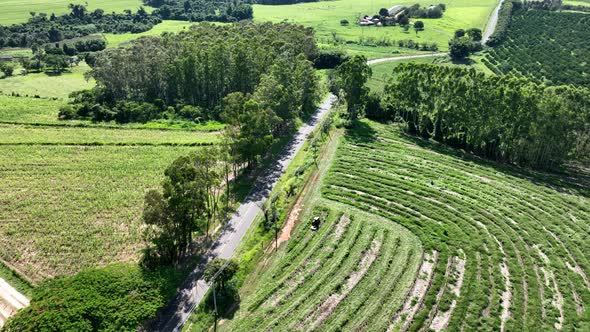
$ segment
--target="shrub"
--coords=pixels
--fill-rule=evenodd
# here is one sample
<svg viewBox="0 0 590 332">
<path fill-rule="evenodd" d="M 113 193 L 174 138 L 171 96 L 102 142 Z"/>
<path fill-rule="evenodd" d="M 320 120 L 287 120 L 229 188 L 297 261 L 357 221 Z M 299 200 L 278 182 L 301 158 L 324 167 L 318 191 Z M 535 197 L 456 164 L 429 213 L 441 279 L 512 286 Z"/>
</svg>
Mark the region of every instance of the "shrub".
<svg viewBox="0 0 590 332">
<path fill-rule="evenodd" d="M 345 19 L 342 19 L 340 22 L 341 25 L 343 26 L 347 26 L 349 25 L 349 21 Z"/>
<path fill-rule="evenodd" d="M 14 65 L 6 63 L 0 62 L 0 71 L 2 71 L 6 77 L 8 77 L 12 76 L 15 68 Z"/>
<path fill-rule="evenodd" d="M 318 69 L 331 69 L 335 68 L 347 60 L 349 57 L 345 52 L 339 49 L 331 48 L 323 48 L 318 50 L 319 51 L 314 61 L 314 66 Z"/>
<path fill-rule="evenodd" d="M 41 284 L 34 292 L 30 306 L 20 311 L 9 320 L 3 331 L 44 331 L 48 330 L 59 331 L 136 331 L 144 321 L 155 316 L 156 312 L 176 293 L 176 286 L 180 280 L 180 274 L 168 267 L 153 271 L 144 270 L 135 265 L 125 264 L 114 264 L 101 269 L 93 269 L 85 270 L 71 277 L 59 277 Z"/>
</svg>

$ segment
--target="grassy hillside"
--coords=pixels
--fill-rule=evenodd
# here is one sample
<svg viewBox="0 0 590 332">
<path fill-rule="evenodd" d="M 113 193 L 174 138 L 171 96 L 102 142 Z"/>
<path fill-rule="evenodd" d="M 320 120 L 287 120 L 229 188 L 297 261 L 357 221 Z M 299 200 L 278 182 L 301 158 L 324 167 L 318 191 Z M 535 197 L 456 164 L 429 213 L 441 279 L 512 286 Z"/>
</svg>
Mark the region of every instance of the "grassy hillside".
<svg viewBox="0 0 590 332">
<path fill-rule="evenodd" d="M 425 2 L 421 1 L 400 1 L 394 2 L 383 0 L 364 1 L 352 0 L 342 0 L 338 1 L 324 1 L 281 6 L 259 5 L 254 5 L 254 20 L 259 21 L 272 21 L 277 22 L 286 20 L 313 27 L 320 43 L 329 44 L 333 43 L 333 35 L 346 41 L 358 42 L 362 38 L 368 41 L 372 39 L 374 43 L 384 39 L 395 40 L 412 39 L 419 42 L 436 42 L 441 50 L 446 50 L 455 30 L 462 28 L 484 28 L 490 16 L 498 1 L 492 0 L 465 0 Z M 405 33 L 401 27 L 360 27 L 356 23 L 359 16 L 369 14 L 376 14 L 380 8 L 391 8 L 394 4 L 409 5 L 419 3 L 424 6 L 439 2 L 446 3 L 447 9 L 442 19 L 421 19 L 425 24 L 425 30 L 417 35 L 412 29 Z M 356 53 L 363 53 L 372 58 L 376 58 L 389 55 L 394 51 L 404 53 L 415 53 L 416 51 L 395 47 L 366 47 L 348 44 L 344 46 Z M 341 26 L 340 21 L 345 18 L 351 23 L 347 26 Z"/>
<path fill-rule="evenodd" d="M 489 330 L 501 328 L 509 331 L 527 329 L 551 330 L 555 328 L 584 330 L 590 327 L 590 310 L 581 310 L 590 304 L 589 257 L 590 188 L 582 178 L 571 178 L 530 172 L 486 162 L 422 140 L 404 137 L 395 127 L 365 121 L 349 132 L 339 149 L 323 190 L 323 197 L 374 213 L 406 227 L 421 239 L 425 252 L 437 252 L 438 257 L 431 285 L 423 298 L 425 305 L 414 313 L 404 310 L 405 318 L 391 321 L 392 326 L 456 330 Z"/>
<path fill-rule="evenodd" d="M 98 8 L 104 9 L 108 13 L 113 11 L 117 12 L 121 12 L 126 9 L 130 9 L 134 11 L 144 3 L 140 0 L 90 0 L 79 2 L 68 0 L 2 0 L 2 9 L 0 12 L 0 25 L 7 25 L 25 22 L 30 18 L 30 12 L 43 13 L 49 14 L 54 13 L 57 15 L 68 13 L 69 9 L 66 7 L 71 3 L 87 3 L 90 11 L 94 10 Z"/>
<path fill-rule="evenodd" d="M 372 329 L 456 331 L 461 330 L 584 330 L 590 328 L 590 284 L 589 280 L 590 190 L 587 175 L 562 176 L 537 173 L 485 161 L 433 143 L 405 136 L 394 126 L 362 121 L 341 140 L 327 174 L 320 182 L 321 196 L 303 204 L 303 213 L 290 241 L 261 263 L 244 288 L 238 310 L 233 318 L 221 323 L 221 330 L 331 331 Z M 310 230 L 310 219 L 317 215 L 324 216 L 322 227 L 317 233 Z M 415 281 L 408 283 L 404 281 L 409 275 Z"/>
</svg>

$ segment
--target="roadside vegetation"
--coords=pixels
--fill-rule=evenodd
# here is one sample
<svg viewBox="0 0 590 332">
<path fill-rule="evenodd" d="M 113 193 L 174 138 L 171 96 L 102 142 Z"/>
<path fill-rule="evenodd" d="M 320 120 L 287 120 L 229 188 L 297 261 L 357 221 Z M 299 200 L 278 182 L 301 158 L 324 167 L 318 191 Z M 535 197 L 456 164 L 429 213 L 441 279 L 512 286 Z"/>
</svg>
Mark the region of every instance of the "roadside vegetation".
<svg viewBox="0 0 590 332">
<path fill-rule="evenodd" d="M 2 330 L 8 332 L 42 330 L 71 331 L 135 331 L 140 324 L 154 316 L 157 310 L 176 294 L 176 286 L 182 274 L 170 268 L 163 268 L 156 271 L 145 271 L 134 265 L 119 263 L 103 269 L 87 269 L 74 276 L 57 278 L 45 282 L 37 287 L 32 298 L 32 305 L 21 310 Z"/>
</svg>

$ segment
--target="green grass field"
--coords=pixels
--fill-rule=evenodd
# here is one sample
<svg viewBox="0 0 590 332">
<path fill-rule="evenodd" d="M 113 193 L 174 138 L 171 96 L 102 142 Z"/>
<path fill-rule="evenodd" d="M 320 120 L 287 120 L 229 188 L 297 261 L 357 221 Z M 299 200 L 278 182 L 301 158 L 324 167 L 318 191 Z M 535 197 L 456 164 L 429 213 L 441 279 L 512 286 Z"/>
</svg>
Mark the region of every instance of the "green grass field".
<svg viewBox="0 0 590 332">
<path fill-rule="evenodd" d="M 215 132 L 210 133 L 206 132 L 171 130 L 118 129 L 94 127 L 87 128 L 73 127 L 37 126 L 0 124 L 0 145 L 94 145 L 177 145 L 194 146 L 219 143 L 220 135 Z"/>
<path fill-rule="evenodd" d="M 335 1 L 324 1 L 281 6 L 259 5 L 254 5 L 254 15 L 255 21 L 269 21 L 278 22 L 286 20 L 315 28 L 319 43 L 326 44 L 333 44 L 333 34 L 344 40 L 358 42 L 360 38 L 378 41 L 385 39 L 394 40 L 412 39 L 419 42 L 436 42 L 441 50 L 446 50 L 455 30 L 462 28 L 484 28 L 493 10 L 497 6 L 498 0 L 460 0 L 446 1 L 447 9 L 442 19 L 422 19 L 425 24 L 425 30 L 417 35 L 412 29 L 406 34 L 401 27 L 361 27 L 356 24 L 358 16 L 369 14 L 376 14 L 381 7 L 389 8 L 396 4 L 409 5 L 416 3 L 427 5 L 440 2 L 400 1 L 394 2 L 382 0 L 339 0 Z M 372 58 L 384 57 L 394 52 L 400 52 L 406 54 L 416 53 L 416 51 L 395 47 L 364 47 L 344 45 L 355 53 L 361 52 Z M 350 26 L 340 26 L 340 20 L 346 19 L 350 22 Z"/>
<path fill-rule="evenodd" d="M 408 60 L 396 61 L 391 61 L 379 63 L 371 66 L 372 71 L 372 75 L 371 79 L 367 83 L 367 85 L 372 91 L 380 93 L 382 92 L 384 87 L 389 80 L 392 75 L 393 69 L 403 63 L 423 63 L 432 64 L 437 58 L 433 57 L 431 58 L 421 58 Z"/>
<path fill-rule="evenodd" d="M 82 2 L 78 2 L 69 0 L 3 0 L 1 5 L 2 9 L 0 12 L 0 25 L 7 25 L 25 22 L 31 17 L 29 12 L 44 13 L 49 14 L 54 13 L 57 15 L 69 13 L 67 6 L 71 3 L 87 3 L 90 11 L 94 10 L 98 8 L 104 9 L 108 13 L 113 11 L 117 12 L 121 12 L 126 9 L 130 9 L 135 11 L 144 3 L 140 0 L 87 0 Z M 151 10 L 147 6 L 145 10 Z"/>
<path fill-rule="evenodd" d="M 35 123 L 46 124 L 58 124 L 63 122 L 58 119 L 59 108 L 65 104 L 65 102 L 60 100 L 42 99 L 37 98 L 17 97 L 9 96 L 0 94 L 0 122 L 18 123 L 29 124 Z"/>
<path fill-rule="evenodd" d="M 71 92 L 93 88 L 95 84 L 93 79 L 88 81 L 84 78 L 84 74 L 91 69 L 85 62 L 81 62 L 80 64 L 59 75 L 55 75 L 46 73 L 30 73 L 26 75 L 15 74 L 15 76 L 0 79 L 0 92 L 4 94 L 9 94 L 16 93 L 20 95 L 37 96 L 49 98 L 57 98 L 66 99 Z M 18 73 L 18 69 L 15 73 Z"/>
<path fill-rule="evenodd" d="M 371 67 L 373 74 L 371 78 L 367 83 L 367 85 L 372 91 L 381 93 L 391 77 L 393 69 L 403 63 L 415 63 L 436 64 L 448 66 L 457 66 L 474 68 L 477 70 L 493 75 L 494 73 L 481 62 L 481 56 L 475 55 L 471 57 L 472 63 L 468 64 L 456 64 L 452 63 L 449 57 L 433 57 L 421 58 L 406 60 L 384 62 L 373 65 Z"/>
<path fill-rule="evenodd" d="M 109 48 L 118 47 L 126 44 L 133 40 L 143 36 L 158 36 L 165 32 L 171 32 L 175 33 L 189 28 L 193 23 L 182 21 L 166 20 L 161 23 L 155 26 L 150 30 L 142 33 L 136 34 L 127 33 L 125 34 L 109 34 L 111 33 L 102 34 L 107 41 Z"/>
</svg>

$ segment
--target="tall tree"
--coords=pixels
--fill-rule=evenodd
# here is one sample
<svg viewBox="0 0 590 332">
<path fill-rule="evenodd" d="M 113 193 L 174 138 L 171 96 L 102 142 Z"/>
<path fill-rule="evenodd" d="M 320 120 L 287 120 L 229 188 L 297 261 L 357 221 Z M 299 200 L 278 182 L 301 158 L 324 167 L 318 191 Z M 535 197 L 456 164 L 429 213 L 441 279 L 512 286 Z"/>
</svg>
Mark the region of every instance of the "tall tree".
<svg viewBox="0 0 590 332">
<path fill-rule="evenodd" d="M 344 96 L 347 103 L 347 110 L 349 119 L 356 120 L 358 116 L 358 112 L 364 107 L 365 99 L 369 90 L 365 85 L 368 80 L 372 75 L 372 69 L 368 66 L 366 57 L 361 55 L 355 55 L 337 68 L 338 78 L 338 84 L 344 93 Z"/>
</svg>

